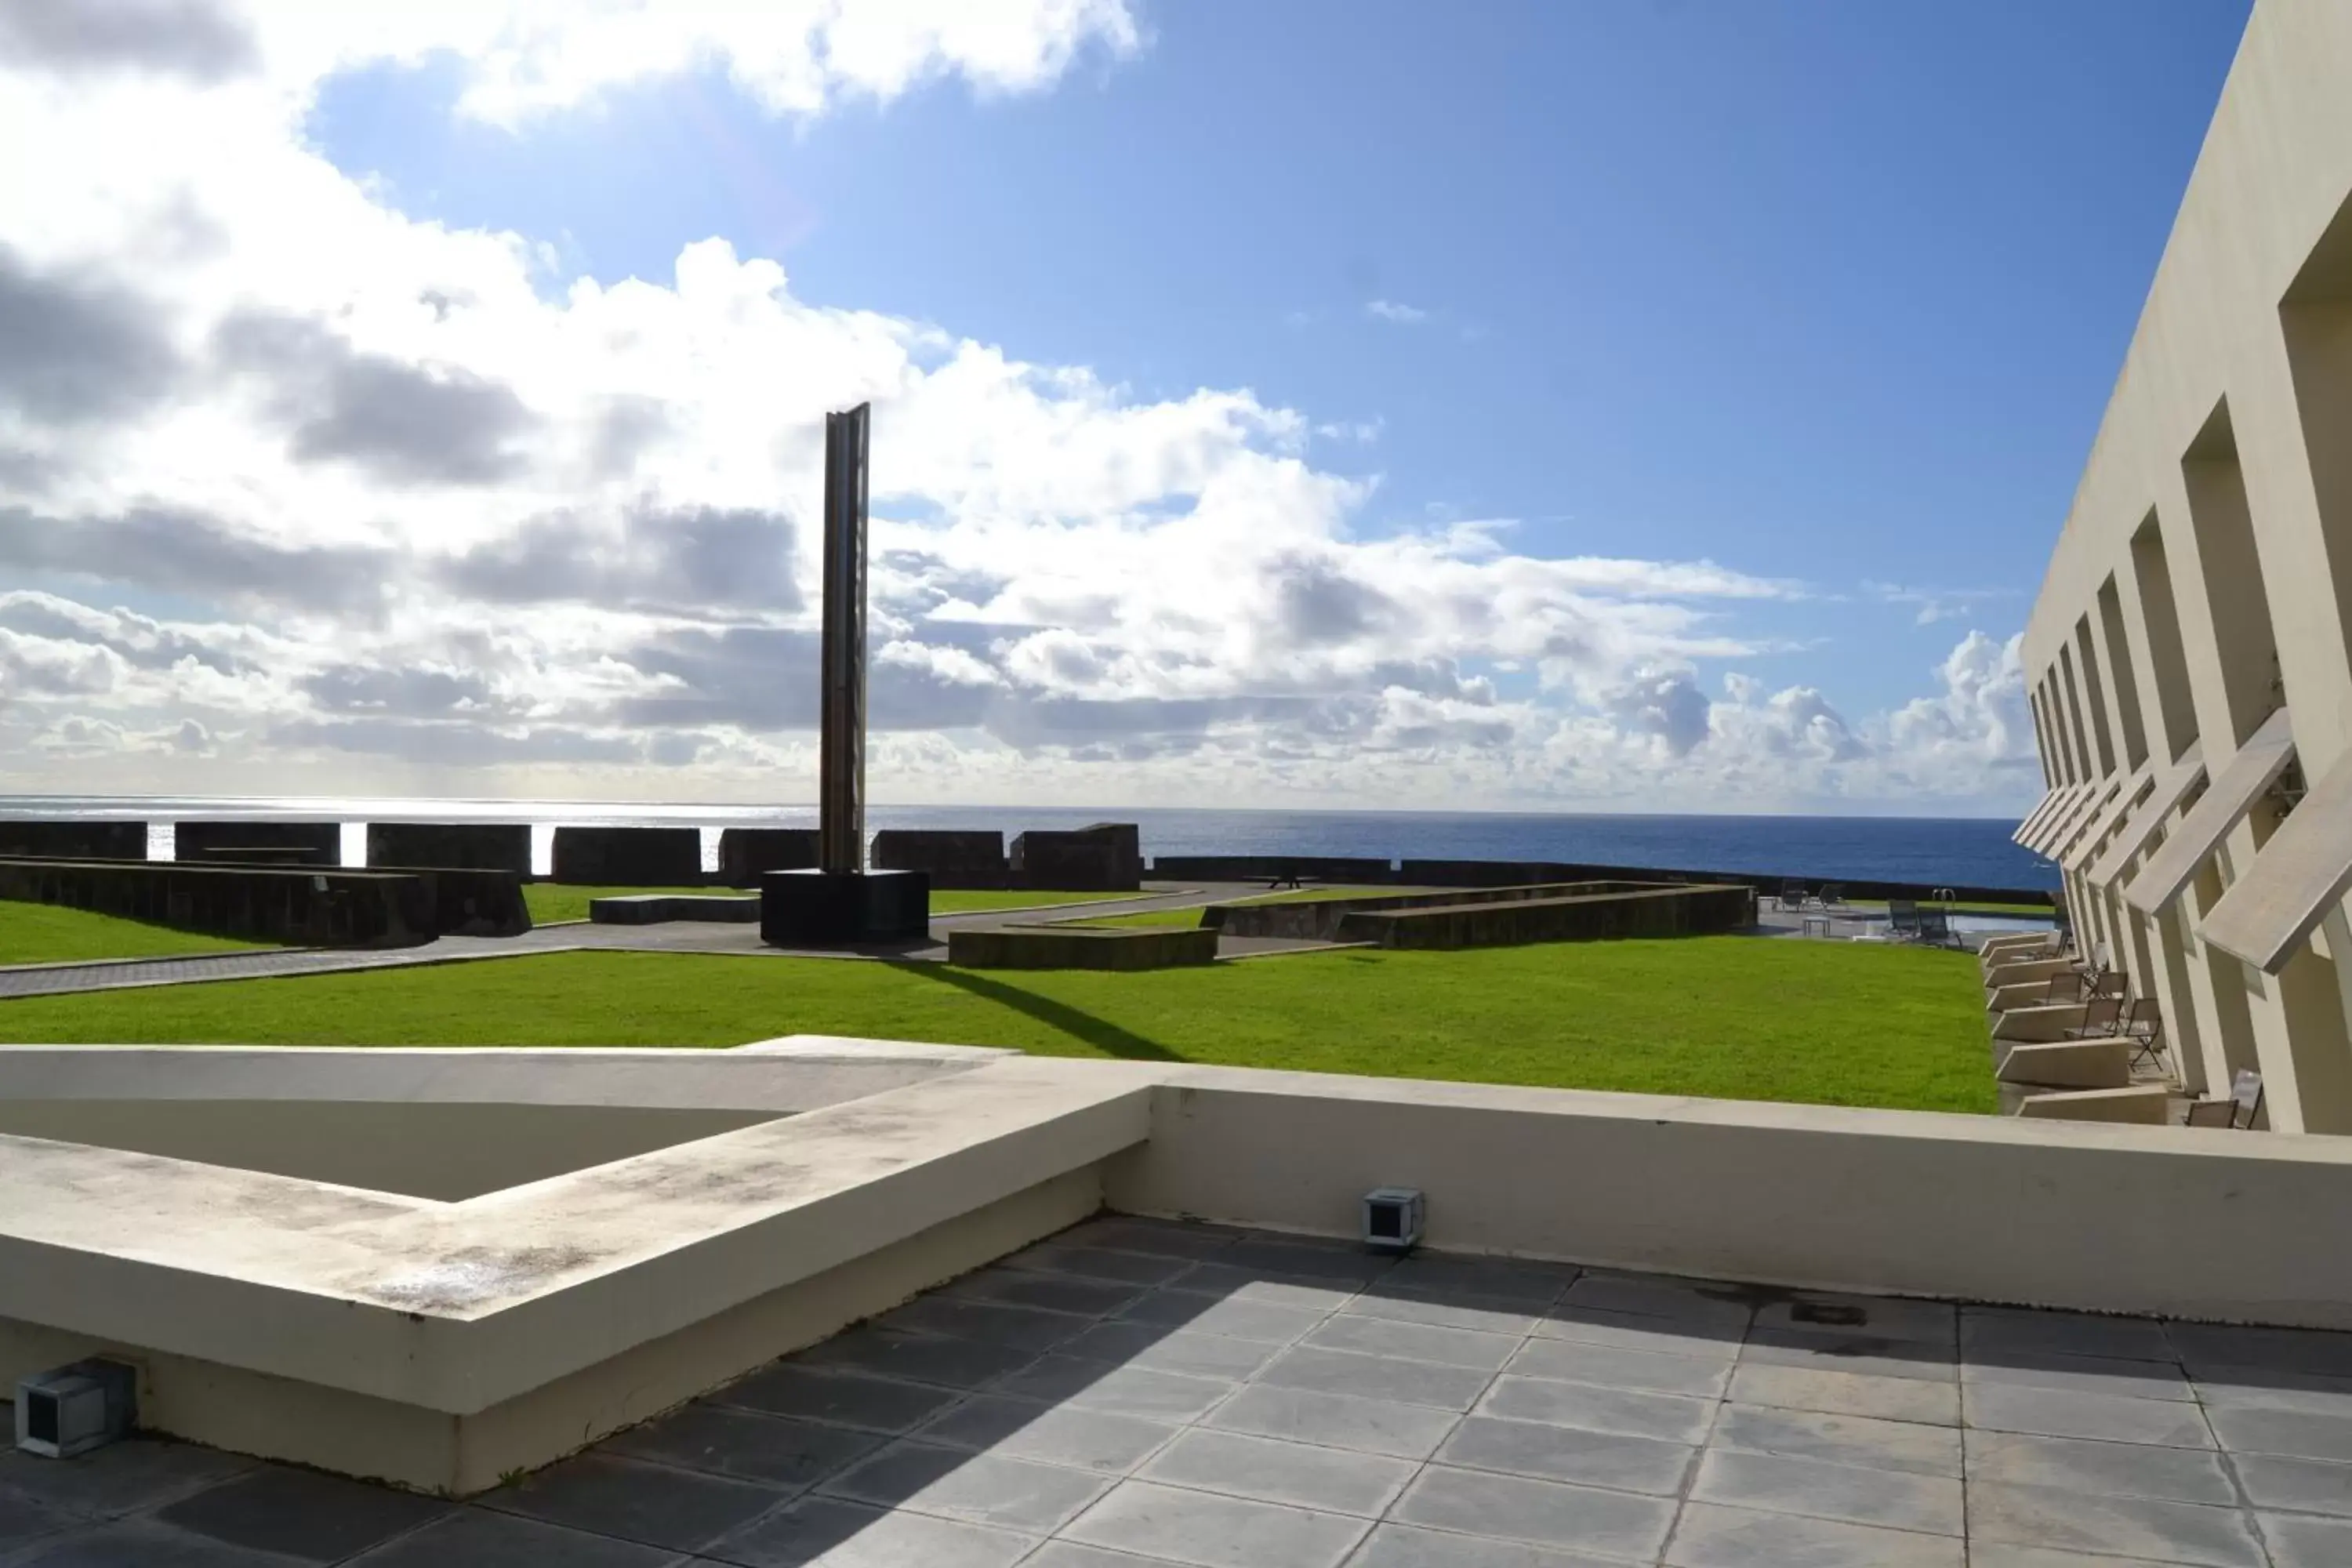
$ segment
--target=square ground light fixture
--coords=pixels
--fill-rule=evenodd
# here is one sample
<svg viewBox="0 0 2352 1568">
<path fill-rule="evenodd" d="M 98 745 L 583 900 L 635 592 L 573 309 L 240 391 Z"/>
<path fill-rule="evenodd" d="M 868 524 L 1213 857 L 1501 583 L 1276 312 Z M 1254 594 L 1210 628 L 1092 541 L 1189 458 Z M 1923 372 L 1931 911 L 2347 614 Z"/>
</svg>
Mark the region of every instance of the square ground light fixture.
<svg viewBox="0 0 2352 1568">
<path fill-rule="evenodd" d="M 136 1372 L 121 1363 L 93 1359 L 29 1376 L 18 1383 L 15 1404 L 16 1448 L 44 1458 L 68 1458 L 127 1436 L 135 1422 Z"/>
<path fill-rule="evenodd" d="M 1386 1186 L 1368 1193 L 1363 1199 L 1363 1239 L 1368 1246 L 1380 1250 L 1403 1252 L 1417 1245 L 1421 1239 L 1425 1212 L 1425 1199 L 1422 1190 Z"/>
</svg>

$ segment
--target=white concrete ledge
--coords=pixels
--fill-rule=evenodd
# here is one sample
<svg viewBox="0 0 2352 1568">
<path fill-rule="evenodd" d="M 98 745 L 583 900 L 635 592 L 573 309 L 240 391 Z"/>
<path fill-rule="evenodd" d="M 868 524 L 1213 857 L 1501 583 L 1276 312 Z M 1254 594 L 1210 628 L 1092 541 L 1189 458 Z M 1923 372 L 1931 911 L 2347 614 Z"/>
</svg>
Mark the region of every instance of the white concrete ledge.
<svg viewBox="0 0 2352 1568">
<path fill-rule="evenodd" d="M 2113 1089 L 2127 1087 L 2130 1082 L 2129 1062 L 2134 1042 L 2125 1037 L 2014 1046 L 2002 1058 L 1995 1076 L 2003 1082 L 2021 1085 L 2070 1089 Z"/>
<path fill-rule="evenodd" d="M 2062 1120 L 2159 1126 L 2168 1122 L 2170 1090 L 2162 1085 L 2099 1088 L 2032 1095 L 2020 1103 L 2017 1114 L 2023 1118 Z"/>
</svg>

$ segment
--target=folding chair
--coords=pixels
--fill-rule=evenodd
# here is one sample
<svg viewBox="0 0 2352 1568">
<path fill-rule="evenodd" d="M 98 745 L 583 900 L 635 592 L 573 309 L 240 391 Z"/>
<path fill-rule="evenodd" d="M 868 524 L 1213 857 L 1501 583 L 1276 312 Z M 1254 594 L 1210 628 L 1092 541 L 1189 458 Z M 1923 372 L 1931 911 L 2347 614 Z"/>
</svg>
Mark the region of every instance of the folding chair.
<svg viewBox="0 0 2352 1568">
<path fill-rule="evenodd" d="M 2063 1029 L 2063 1036 L 2070 1039 L 2094 1039 L 2112 1037 L 2124 1032 L 2125 999 L 2119 994 L 2094 994 L 2084 998 L 2083 1024 Z"/>
<path fill-rule="evenodd" d="M 2135 1043 L 2130 1062 L 2135 1067 L 2144 1060 L 2153 1068 L 2163 1071 L 2164 1040 L 2160 1008 L 2153 999 L 2140 998 L 2130 1002 L 2118 1032 Z"/>
<path fill-rule="evenodd" d="M 2192 1102 L 2188 1109 L 2184 1125 L 2252 1130 L 2262 1110 L 2263 1093 L 2261 1073 L 2247 1068 L 2235 1074 L 2231 1094 L 2225 1098 Z"/>
</svg>

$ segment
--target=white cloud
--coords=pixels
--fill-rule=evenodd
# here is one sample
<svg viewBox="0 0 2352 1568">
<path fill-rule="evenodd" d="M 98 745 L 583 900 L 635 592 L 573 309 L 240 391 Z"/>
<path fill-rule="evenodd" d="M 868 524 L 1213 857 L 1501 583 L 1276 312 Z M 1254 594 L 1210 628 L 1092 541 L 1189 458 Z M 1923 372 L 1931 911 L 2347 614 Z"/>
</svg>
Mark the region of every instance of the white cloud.
<svg viewBox="0 0 2352 1568">
<path fill-rule="evenodd" d="M 1416 325 L 1427 321 L 1432 315 L 1429 310 L 1401 302 L 1383 299 L 1375 299 L 1367 302 L 1365 309 L 1367 314 L 1376 319 L 1402 325 Z"/>
<path fill-rule="evenodd" d="M 1517 548 L 1509 521 L 1391 519 L 1379 482 L 1318 468 L 1317 441 L 1370 444 L 1380 422 L 1324 421 L 1230 386 L 1146 399 L 1083 366 L 1042 364 L 931 324 L 803 301 L 780 265 L 711 237 L 682 247 L 669 278 L 580 280 L 549 299 L 535 237 L 414 222 L 322 160 L 302 134 L 308 96 L 329 71 L 451 49 L 466 60 L 467 110 L 517 127 L 624 88 L 708 66 L 785 115 L 956 76 L 982 92 L 1025 91 L 1146 42 L 1131 13 L 1105 0 L 993 5 L 212 7 L 194 0 L 102 0 L 67 25 L 1 0 L 0 144 L 43 146 L 44 157 L 0 160 L 0 578 L 57 587 L 0 594 L 0 787 L 802 796 L 814 766 L 814 564 L 804 533 L 820 489 L 822 412 L 875 403 L 873 779 L 882 796 L 1094 801 L 1743 805 L 2002 796 L 2028 738 L 2014 655 L 1971 633 L 1937 676 L 1937 695 L 1849 723 L 1822 693 L 1728 678 L 1723 699 L 1701 691 L 1698 669 L 1772 651 L 1739 624 L 1746 606 L 1803 595 L 1802 584 L 1710 562 L 1545 556 Z"/>
</svg>

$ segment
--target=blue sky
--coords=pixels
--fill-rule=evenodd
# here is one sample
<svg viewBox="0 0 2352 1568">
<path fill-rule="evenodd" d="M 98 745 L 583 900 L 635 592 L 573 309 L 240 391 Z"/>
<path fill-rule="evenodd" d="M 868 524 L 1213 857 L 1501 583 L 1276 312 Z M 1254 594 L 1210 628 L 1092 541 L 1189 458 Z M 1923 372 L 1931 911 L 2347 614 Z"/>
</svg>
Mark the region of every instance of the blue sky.
<svg viewBox="0 0 2352 1568">
<path fill-rule="evenodd" d="M 1963 618 L 2003 637 L 2022 624 L 2244 20 L 2245 4 L 2085 0 L 1967 5 L 1497 4 L 1461 8 L 1438 26 L 1423 5 L 1293 1 L 1151 7 L 1148 52 L 1081 70 L 1052 93 L 1008 100 L 940 90 L 802 124 L 772 121 L 715 73 L 625 92 L 598 110 L 515 132 L 452 117 L 456 68 L 382 68 L 330 84 L 310 126 L 339 166 L 380 175 L 405 211 L 557 241 L 564 273 L 666 279 L 682 244 L 714 234 L 782 262 L 803 299 L 940 322 L 1034 360 L 1087 365 L 1148 397 L 1238 384 L 1330 424 L 1379 423 L 1376 442 L 1319 453 L 1325 466 L 1384 480 L 1361 525 L 1423 516 L 1523 519 L 1515 543 L 1541 552 L 1691 557 L 1856 591 L 1857 603 L 1777 605 L 1754 620 L 1790 641 L 1838 640 L 1753 661 L 1767 678 L 1832 685 L 1857 706 L 1899 702 L 1950 647 L 1949 622 L 1919 626 L 1917 604 L 1872 602 L 1861 584 L 1989 594 Z M 1417 322 L 1372 316 L 1374 300 L 1427 313 Z"/>
<path fill-rule="evenodd" d="M 761 796 L 806 760 L 808 713 L 765 697 L 806 636 L 810 431 L 823 407 L 877 400 L 877 639 L 878 795 L 1134 803 L 2009 811 L 2040 792 L 2013 648 L 2244 22 L 2245 0 L 1768 4 L 1174 4 L 1131 0 L 803 7 L 804 37 L 760 25 L 783 13 L 682 4 L 646 25 L 599 14 L 191 0 L 175 32 L 0 51 L 0 117 L 58 147 L 0 207 L 0 290 L 92 331 L 157 389 L 69 407 L 0 382 L 0 557 L 25 587 L 0 613 L 27 783 L 72 774 L 376 791 Z M 164 647 L 206 647 L 218 679 L 167 676 Z M 158 265 L 155 212 L 193 247 Z"/>
</svg>

